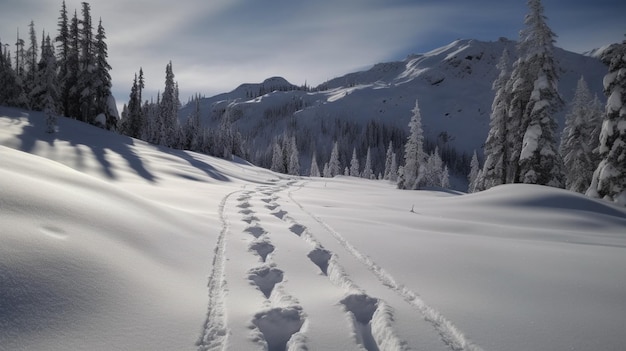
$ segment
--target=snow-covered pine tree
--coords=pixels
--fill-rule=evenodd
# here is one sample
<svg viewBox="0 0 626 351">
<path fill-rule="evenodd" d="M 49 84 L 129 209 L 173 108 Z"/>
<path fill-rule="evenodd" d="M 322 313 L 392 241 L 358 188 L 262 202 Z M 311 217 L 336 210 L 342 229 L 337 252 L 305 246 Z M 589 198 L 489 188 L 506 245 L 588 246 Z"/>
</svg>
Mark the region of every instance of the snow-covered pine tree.
<svg viewBox="0 0 626 351">
<path fill-rule="evenodd" d="M 518 70 L 523 69 L 521 81 L 513 84 L 513 94 L 519 93 L 522 105 L 520 131 L 523 135 L 521 146 L 519 150 L 519 162 L 516 174 L 518 182 L 546 185 L 556 187 L 564 187 L 562 160 L 558 152 L 556 136 L 557 123 L 554 116 L 563 103 L 557 90 L 558 75 L 553 52 L 555 35 L 547 25 L 540 0 L 528 0 L 529 12 L 525 19 L 526 26 L 520 33 L 520 54 Z M 516 90 L 516 85 L 523 87 L 525 91 Z M 512 78 L 516 75 L 514 70 Z"/>
<path fill-rule="evenodd" d="M 282 173 L 286 173 L 286 169 L 284 161 L 283 149 L 280 142 L 276 139 L 273 144 L 273 148 L 272 161 L 270 169 L 275 172 Z"/>
<path fill-rule="evenodd" d="M 42 50 L 41 58 L 38 67 L 38 82 L 39 94 L 37 97 L 38 102 L 41 106 L 46 115 L 47 132 L 52 133 L 56 131 L 57 115 L 60 108 L 59 103 L 59 98 L 60 94 L 57 77 L 57 67 L 54 47 L 49 36 L 46 36 Z"/>
<path fill-rule="evenodd" d="M 567 114 L 559 151 L 563 159 L 566 171 L 565 175 L 566 189 L 584 194 L 590 185 L 593 173 L 599 161 L 597 155 L 594 151 L 597 147 L 599 142 L 598 135 L 599 126 L 601 125 L 602 111 L 598 109 L 597 100 L 593 98 L 591 93 L 583 77 L 582 76 L 578 82 L 576 91 Z"/>
<path fill-rule="evenodd" d="M 287 171 L 288 175 L 296 175 L 296 176 L 300 175 L 299 153 L 295 136 L 292 136 L 289 140 L 289 155 Z"/>
<path fill-rule="evenodd" d="M 619 44 L 614 44 L 605 50 L 602 56 L 602 61 L 608 65 L 608 72 L 603 81 L 605 95 L 607 96 L 606 110 L 599 139 L 599 152 L 601 160 L 593 175 L 591 186 L 587 191 L 587 195 L 602 198 L 626 206 L 626 40 Z"/>
<path fill-rule="evenodd" d="M 385 180 L 390 180 L 390 176 L 392 160 L 393 150 L 393 143 L 394 142 L 390 141 L 386 152 L 385 165 L 383 176 L 384 181 Z"/>
<path fill-rule="evenodd" d="M 166 66 L 166 72 L 165 87 L 159 107 L 160 129 L 159 142 L 157 144 L 171 147 L 177 144 L 177 136 L 178 124 L 177 115 L 179 102 L 177 101 L 176 88 L 176 84 L 174 80 L 174 75 L 172 67 L 172 62 L 170 61 Z"/>
<path fill-rule="evenodd" d="M 317 157 L 315 152 L 314 150 L 312 157 L 310 171 L 310 177 L 320 177 L 320 173 L 319 168 L 317 161 Z"/>
<path fill-rule="evenodd" d="M 493 83 L 492 88 L 495 92 L 495 96 L 492 104 L 492 111 L 490 117 L 490 129 L 485 143 L 484 152 L 485 160 L 480 178 L 476 180 L 474 184 L 470 184 L 469 192 L 473 192 L 477 190 L 487 189 L 497 185 L 506 183 L 507 167 L 510 162 L 508 152 L 507 134 L 508 134 L 507 122 L 509 106 L 511 102 L 511 96 L 507 82 L 510 78 L 509 65 L 509 53 L 505 48 L 497 66 L 500 72 L 499 76 Z"/>
<path fill-rule="evenodd" d="M 476 151 L 475 149 L 470 163 L 470 172 L 468 175 L 468 193 L 472 193 L 478 191 L 478 182 L 480 181 L 479 176 L 480 171 L 480 167 Z"/>
<path fill-rule="evenodd" d="M 415 106 L 413 110 L 412 109 L 413 114 L 409 123 L 410 133 L 405 144 L 404 165 L 401 180 L 398 184 L 399 189 L 416 189 L 421 185 L 424 163 L 426 158 L 423 148 L 423 144 L 424 138 L 421 123 L 421 116 L 418 101 L 416 98 Z"/>
<path fill-rule="evenodd" d="M 352 157 L 350 162 L 349 175 L 355 177 L 360 177 L 360 167 L 356 151 L 356 148 L 353 149 Z"/>
<path fill-rule="evenodd" d="M 342 170 L 341 163 L 339 158 L 338 143 L 336 140 L 334 143 L 329 162 L 329 173 L 330 177 L 333 177 L 342 174 Z"/>
<path fill-rule="evenodd" d="M 0 82 L 3 82 L 0 85 L 0 104 L 11 106 L 24 107 L 27 105 L 27 100 L 18 78 L 11 64 L 11 59 L 10 52 L 7 50 L 4 54 L 0 54 Z M 4 47 L 0 41 L 0 48 Z"/>
<path fill-rule="evenodd" d="M 440 186 L 445 189 L 446 189 L 450 188 L 449 171 L 449 170 L 447 165 L 445 165 L 442 172 L 441 178 L 441 182 Z"/>
<path fill-rule="evenodd" d="M 428 157 L 423 168 L 423 176 L 422 185 L 424 186 L 437 187 L 441 185 L 442 181 L 444 165 L 439 153 L 438 146 Z"/>
<path fill-rule="evenodd" d="M 135 74 L 129 97 L 128 108 L 127 114 L 122 121 L 124 126 L 122 131 L 124 134 L 133 138 L 140 138 L 142 134 L 143 124 L 141 113 L 141 101 L 139 97 L 139 88 L 137 74 Z"/>
<path fill-rule="evenodd" d="M 30 43 L 28 49 L 26 50 L 25 65 L 26 73 L 24 77 L 24 87 L 28 96 L 30 108 L 36 110 L 42 110 L 42 107 L 37 100 L 34 95 L 37 95 L 40 90 L 38 80 L 37 82 L 38 74 L 38 57 L 37 53 L 39 49 L 36 36 L 34 21 L 31 20 L 29 27 L 29 38 Z"/>
<path fill-rule="evenodd" d="M 366 158 L 366 162 L 361 176 L 364 178 L 369 179 L 375 179 L 375 175 L 372 169 L 371 152 L 370 147 L 368 147 Z"/>
<path fill-rule="evenodd" d="M 332 176 L 330 171 L 329 164 L 327 163 L 325 163 L 323 169 L 323 177 L 326 178 L 331 178 Z"/>
<path fill-rule="evenodd" d="M 106 37 L 104 28 L 100 18 L 95 39 L 94 50 L 95 57 L 93 77 L 94 101 L 95 114 L 103 113 L 106 118 L 106 129 L 113 130 L 117 128 L 117 114 L 110 105 L 113 98 L 111 91 L 112 83 L 110 73 L 111 67 L 108 62 L 108 49 L 105 41 Z"/>
<path fill-rule="evenodd" d="M 66 62 L 67 69 L 65 72 L 65 76 L 60 76 L 59 79 L 64 90 L 63 92 L 65 108 L 64 109 L 64 114 L 75 119 L 80 119 L 80 92 L 78 86 L 78 80 L 80 69 L 80 44 L 79 39 L 80 33 L 79 26 L 79 22 L 76 11 L 75 11 L 68 28 L 68 52 Z"/>
<path fill-rule="evenodd" d="M 82 2 L 82 18 L 80 24 L 78 43 L 79 47 L 79 69 L 77 83 L 77 91 L 80 111 L 79 120 L 91 123 L 95 121 L 96 114 L 95 109 L 95 94 L 94 79 L 95 63 L 94 46 L 92 21 L 90 12 L 91 8 L 88 2 Z"/>
<path fill-rule="evenodd" d="M 60 113 L 67 115 L 67 111 L 69 110 L 69 87 L 65 80 L 68 76 L 68 66 L 70 50 L 70 41 L 69 22 L 65 0 L 63 0 L 58 20 L 58 34 L 54 41 L 58 43 L 56 52 L 57 52 L 58 77 L 61 105 L 61 109 Z"/>
<path fill-rule="evenodd" d="M 397 182 L 399 170 L 398 171 L 397 158 L 395 151 L 392 155 L 391 160 L 391 164 L 389 169 L 388 180 L 393 182 Z"/>
</svg>

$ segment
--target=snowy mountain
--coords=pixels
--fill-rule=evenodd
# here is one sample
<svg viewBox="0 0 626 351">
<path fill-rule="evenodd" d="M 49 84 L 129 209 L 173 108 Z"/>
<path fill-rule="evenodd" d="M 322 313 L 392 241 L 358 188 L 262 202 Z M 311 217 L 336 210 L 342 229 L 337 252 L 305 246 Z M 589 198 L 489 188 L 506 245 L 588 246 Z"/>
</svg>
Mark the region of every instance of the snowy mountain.
<svg viewBox="0 0 626 351">
<path fill-rule="evenodd" d="M 351 73 L 331 80 L 313 89 L 307 90 L 297 87 L 280 78 L 272 78 L 260 84 L 245 84 L 228 93 L 201 100 L 201 112 L 206 126 L 216 126 L 227 116 L 247 140 L 250 161 L 267 167 L 271 154 L 270 143 L 273 138 L 286 132 L 296 135 L 300 150 L 303 173 L 307 174 L 311 153 L 316 150 L 321 165 L 328 160 L 334 139 L 339 141 L 343 163 L 349 162 L 353 147 L 363 158 L 367 149 L 371 146 L 375 173 L 381 172 L 387 145 L 391 139 L 400 153 L 415 99 L 419 98 L 425 135 L 432 145 L 439 145 L 440 149 L 465 155 L 464 162 L 469 164 L 469 155 L 476 149 L 480 156 L 489 126 L 489 117 L 494 93 L 490 86 L 499 73 L 495 67 L 505 47 L 510 51 L 512 61 L 516 59 L 514 41 L 501 39 L 492 43 L 473 40 L 460 40 L 424 54 L 412 55 L 402 61 L 377 64 L 367 71 Z M 596 58 L 557 49 L 555 55 L 560 65 L 561 75 L 559 90 L 566 103 L 572 99 L 578 78 L 584 76 L 592 91 L 603 100 L 602 79 L 608 69 Z M 194 111 L 193 103 L 181 109 L 180 118 L 184 119 Z M 564 110 L 558 116 L 560 127 L 563 127 Z"/>
<path fill-rule="evenodd" d="M 237 159 L 232 161 L 156 146 L 66 118 L 59 118 L 57 133 L 47 134 L 44 113 L 0 107 L 0 350 L 476 350 L 624 350 L 626 317 L 626 209 L 561 189 L 519 184 L 500 186 L 473 195 L 434 191 L 401 191 L 389 182 L 349 177 L 324 178 L 286 177 Z M 259 97 L 271 101 L 279 93 Z"/>
</svg>

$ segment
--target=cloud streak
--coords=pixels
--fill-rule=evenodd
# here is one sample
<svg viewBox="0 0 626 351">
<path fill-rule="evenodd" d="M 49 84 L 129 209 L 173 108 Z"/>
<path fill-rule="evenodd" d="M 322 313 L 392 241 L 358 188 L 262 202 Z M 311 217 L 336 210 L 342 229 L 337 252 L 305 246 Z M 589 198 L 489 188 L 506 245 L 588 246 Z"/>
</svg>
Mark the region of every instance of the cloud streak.
<svg viewBox="0 0 626 351">
<path fill-rule="evenodd" d="M 460 38 L 495 40 L 502 36 L 516 40 L 527 10 L 524 2 L 508 3 L 492 0 L 459 1 L 403 0 L 381 1 L 377 0 L 301 1 L 275 0 L 259 1 L 243 0 L 132 0 L 91 0 L 93 23 L 101 17 L 107 33 L 114 95 L 121 104 L 127 100 L 134 73 L 143 67 L 147 83 L 146 96 L 153 95 L 163 86 L 165 65 L 172 60 L 183 100 L 197 91 L 208 96 L 233 89 L 241 83 L 261 81 L 269 76 L 282 75 L 295 84 L 318 84 L 328 79 L 383 61 L 400 59 L 411 53 L 425 52 Z M 549 25 L 558 34 L 557 45 L 570 50 L 580 52 L 622 40 L 624 32 L 622 13 L 626 13 L 626 4 L 613 0 L 574 0 L 565 5 L 557 0 L 543 0 Z M 43 28 L 55 36 L 61 1 L 17 0 L 0 0 L 0 37 L 5 42 L 14 43 L 15 31 L 19 27 L 22 38 L 26 38 L 29 20 L 34 20 L 39 34 Z M 80 0 L 68 0 L 67 6 L 71 16 L 75 8 L 80 18 Z"/>
</svg>

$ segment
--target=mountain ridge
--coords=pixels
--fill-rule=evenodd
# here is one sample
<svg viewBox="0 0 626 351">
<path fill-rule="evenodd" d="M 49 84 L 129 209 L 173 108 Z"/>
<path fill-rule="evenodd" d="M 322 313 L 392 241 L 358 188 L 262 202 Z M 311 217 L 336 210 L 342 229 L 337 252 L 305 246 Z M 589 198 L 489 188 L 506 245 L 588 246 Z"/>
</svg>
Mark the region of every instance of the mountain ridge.
<svg viewBox="0 0 626 351">
<path fill-rule="evenodd" d="M 271 153 L 271 141 L 285 133 L 294 134 L 298 140 L 304 175 L 314 150 L 321 165 L 328 160 L 333 141 L 338 140 L 342 143 L 340 152 L 345 166 L 354 147 L 363 157 L 367 148 L 371 146 L 375 173 L 380 173 L 386 146 L 391 139 L 400 155 L 404 135 L 399 135 L 405 130 L 417 97 L 419 101 L 425 137 L 433 145 L 452 150 L 460 154 L 470 154 L 475 150 L 480 153 L 489 128 L 489 119 L 494 93 L 490 86 L 499 73 L 496 64 L 505 48 L 509 51 L 512 64 L 517 58 L 515 41 L 504 38 L 489 42 L 464 38 L 422 54 L 413 54 L 402 60 L 374 64 L 370 69 L 346 74 L 329 80 L 313 88 L 298 87 L 277 76 L 259 84 L 242 84 L 233 91 L 200 100 L 203 125 L 210 127 L 217 125 L 227 114 L 235 128 L 241 132 L 251 153 L 249 157 L 253 163 L 266 166 Z M 603 101 L 602 80 L 607 68 L 595 57 L 555 48 L 555 55 L 560 67 L 559 91 L 567 104 L 572 98 L 578 79 L 583 76 L 593 92 Z M 389 131 L 364 141 L 369 123 L 375 123 L 374 129 L 389 128 Z M 189 104 L 179 111 L 181 120 L 192 113 L 193 106 Z M 564 123 L 565 108 L 558 113 L 559 133 Z M 252 90 L 266 88 L 265 94 L 251 95 Z M 272 82 L 280 82 L 279 89 L 269 90 Z M 242 95 L 243 90 L 248 91 L 248 95 Z"/>
</svg>

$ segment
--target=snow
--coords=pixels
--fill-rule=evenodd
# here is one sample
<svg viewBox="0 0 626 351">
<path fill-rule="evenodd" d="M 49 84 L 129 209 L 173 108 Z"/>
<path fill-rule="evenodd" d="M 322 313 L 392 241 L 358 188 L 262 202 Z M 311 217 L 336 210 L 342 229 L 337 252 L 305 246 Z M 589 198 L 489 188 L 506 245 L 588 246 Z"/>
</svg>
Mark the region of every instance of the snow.
<svg viewBox="0 0 626 351">
<path fill-rule="evenodd" d="M 619 111 L 622 107 L 622 94 L 621 87 L 615 87 L 612 92 L 607 101 L 606 107 L 607 113 L 611 113 Z"/>
<path fill-rule="evenodd" d="M 562 350 L 622 350 L 626 342 L 622 329 L 626 322 L 626 209 L 564 190 L 532 185 L 507 185 L 468 195 L 438 191 L 400 191 L 391 183 L 347 177 L 325 178 L 288 178 L 237 160 L 231 161 L 154 146 L 60 117 L 58 133 L 46 134 L 44 114 L 0 107 L 0 320 L 0 349 L 15 350 L 264 350 L 300 349 L 319 350 L 518 350 L 539 349 Z"/>
</svg>

